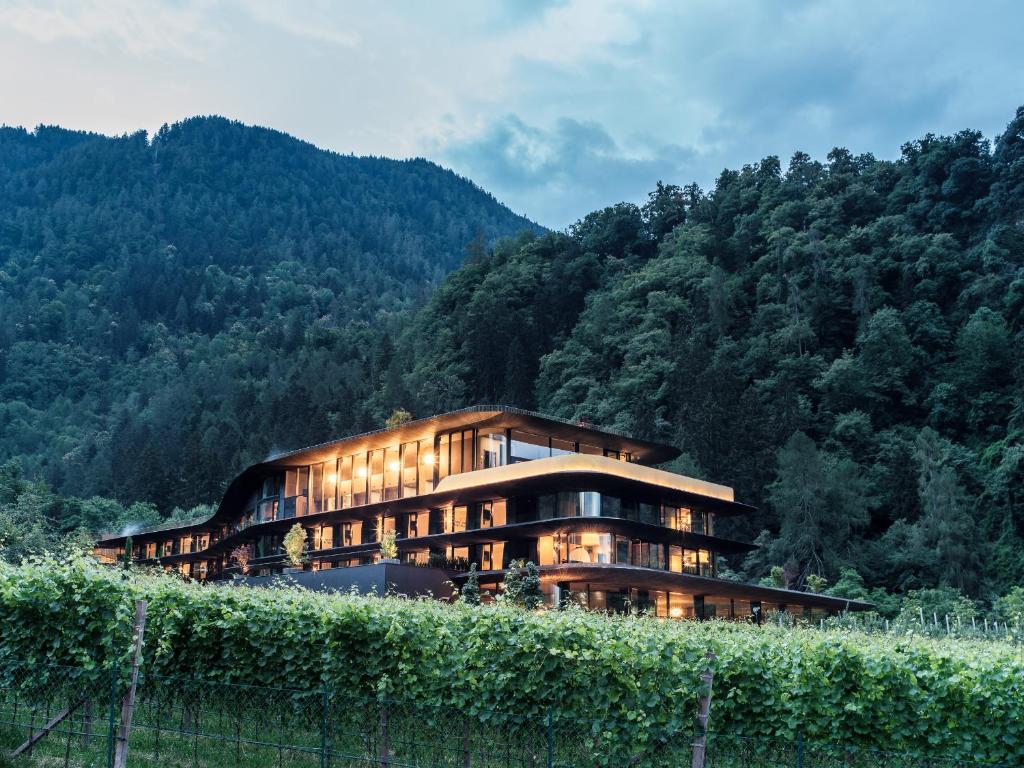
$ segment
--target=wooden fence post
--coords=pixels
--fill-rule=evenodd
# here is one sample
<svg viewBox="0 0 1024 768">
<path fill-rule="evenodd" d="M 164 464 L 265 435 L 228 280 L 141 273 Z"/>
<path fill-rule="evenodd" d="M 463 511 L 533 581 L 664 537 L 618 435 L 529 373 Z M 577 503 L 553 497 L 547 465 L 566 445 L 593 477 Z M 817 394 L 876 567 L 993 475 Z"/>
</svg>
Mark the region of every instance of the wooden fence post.
<svg viewBox="0 0 1024 768">
<path fill-rule="evenodd" d="M 142 650 L 147 608 L 147 601 L 139 600 L 136 604 L 133 635 L 134 653 L 132 666 L 130 687 L 122 700 L 121 713 L 113 764 L 113 768 L 126 768 L 130 732 L 134 710 L 140 663 L 141 665 Z"/>
<path fill-rule="evenodd" d="M 696 720 L 697 730 L 692 746 L 692 757 L 691 768 L 704 768 L 705 762 L 707 728 L 709 717 L 712 693 L 713 677 L 713 663 L 716 658 L 714 652 L 708 651 L 705 657 L 708 665 L 701 675 L 702 692 L 700 697 L 698 715 Z"/>
</svg>

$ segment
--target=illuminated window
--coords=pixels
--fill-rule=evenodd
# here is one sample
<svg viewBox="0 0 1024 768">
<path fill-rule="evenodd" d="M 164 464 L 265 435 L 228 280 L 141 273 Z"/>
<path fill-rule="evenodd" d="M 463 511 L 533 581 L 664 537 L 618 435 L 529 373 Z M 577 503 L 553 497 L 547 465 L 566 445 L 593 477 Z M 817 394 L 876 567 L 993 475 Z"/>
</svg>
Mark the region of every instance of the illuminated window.
<svg viewBox="0 0 1024 768">
<path fill-rule="evenodd" d="M 350 508 L 353 504 L 352 457 L 348 456 L 340 459 L 338 463 L 338 487 L 337 491 L 339 508 Z"/>
<path fill-rule="evenodd" d="M 369 463 L 369 480 L 368 503 L 373 504 L 383 501 L 384 473 L 384 449 L 378 449 L 371 452 Z"/>
<path fill-rule="evenodd" d="M 481 570 L 500 570 L 503 566 L 504 541 L 484 544 L 481 547 L 481 561 L 480 566 Z"/>
<path fill-rule="evenodd" d="M 558 553 L 556 549 L 555 540 L 553 536 L 541 536 L 538 540 L 538 564 L 543 566 L 556 564 L 558 559 Z"/>
<path fill-rule="evenodd" d="M 417 491 L 418 450 L 419 446 L 418 443 L 413 442 L 402 445 L 402 455 L 401 460 L 402 464 L 401 495 L 407 497 L 416 495 Z"/>
<path fill-rule="evenodd" d="M 481 519 L 480 523 L 481 527 L 488 527 L 501 526 L 506 524 L 506 499 L 497 499 L 492 501 L 484 502 L 481 505 Z"/>
<path fill-rule="evenodd" d="M 386 448 L 384 455 L 384 500 L 392 500 L 398 498 L 399 494 L 399 484 L 401 472 L 401 465 L 398 445 Z"/>
<path fill-rule="evenodd" d="M 353 456 L 352 469 L 352 492 L 353 506 L 359 506 L 367 503 L 367 485 L 368 477 L 367 456 L 364 452 Z"/>
<path fill-rule="evenodd" d="M 324 463 L 323 497 L 324 501 L 323 507 L 324 511 L 334 510 L 339 508 L 337 500 L 338 476 L 338 460 L 332 460 Z"/>
<path fill-rule="evenodd" d="M 682 548 L 677 545 L 669 545 L 669 568 L 672 572 L 681 573 L 683 572 L 683 561 Z"/>
<path fill-rule="evenodd" d="M 436 468 L 437 460 L 432 440 L 422 440 L 419 445 L 419 460 L 420 464 L 419 473 L 419 493 L 424 494 L 432 492 L 434 485 L 434 473 Z"/>
<path fill-rule="evenodd" d="M 478 439 L 478 446 L 477 469 L 484 469 L 502 466 L 507 463 L 506 447 L 506 436 L 502 433 L 496 434 L 479 434 Z"/>
<path fill-rule="evenodd" d="M 440 437 L 438 443 L 438 480 L 445 479 L 450 473 L 450 436 L 446 434 Z"/>
</svg>

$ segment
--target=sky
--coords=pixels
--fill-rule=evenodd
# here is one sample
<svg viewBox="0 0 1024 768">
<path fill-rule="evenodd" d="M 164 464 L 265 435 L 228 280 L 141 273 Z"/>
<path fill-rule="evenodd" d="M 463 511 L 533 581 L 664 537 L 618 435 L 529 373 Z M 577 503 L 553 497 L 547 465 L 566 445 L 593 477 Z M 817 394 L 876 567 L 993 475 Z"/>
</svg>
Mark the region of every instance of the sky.
<svg viewBox="0 0 1024 768">
<path fill-rule="evenodd" d="M 798 149 L 822 160 L 834 145 L 894 159 L 905 140 L 974 127 L 994 139 L 1024 102 L 1024 2 L 866 0 L 803 2 L 666 0 L 454 1 L 335 3 L 313 0 L 275 3 L 262 0 L 79 0 L 72 2 L 0 0 L 0 123 L 27 126 L 50 124 L 111 134 L 148 130 L 197 114 L 215 114 L 284 131 L 325 148 L 345 153 L 428 158 L 471 179 L 513 209 L 548 227 L 563 229 L 590 211 L 624 200 L 641 203 L 657 182 L 711 186 L 719 172 L 777 154 L 784 163 Z"/>
</svg>

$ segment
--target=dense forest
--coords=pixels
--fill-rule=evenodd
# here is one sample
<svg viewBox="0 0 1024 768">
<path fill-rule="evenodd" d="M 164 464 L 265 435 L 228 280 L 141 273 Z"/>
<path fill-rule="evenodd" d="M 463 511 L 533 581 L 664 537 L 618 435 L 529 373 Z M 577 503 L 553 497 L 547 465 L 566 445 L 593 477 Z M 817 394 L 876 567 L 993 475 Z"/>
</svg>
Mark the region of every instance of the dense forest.
<svg viewBox="0 0 1024 768">
<path fill-rule="evenodd" d="M 849 592 L 875 586 L 896 592 L 940 585 L 978 598 L 1005 594 L 1024 574 L 1024 107 L 992 145 L 974 130 L 910 141 L 892 162 L 835 148 L 822 162 L 800 153 L 722 172 L 713 189 L 659 183 L 644 205 L 620 204 L 590 214 L 563 233 L 547 233 L 508 212 L 479 190 L 430 164 L 338 157 L 275 133 L 215 120 L 191 120 L 156 134 L 109 139 L 52 129 L 0 132 L 0 456 L 21 459 L 6 484 L 29 488 L 33 477 L 67 495 L 153 503 L 162 512 L 214 500 L 235 471 L 270 452 L 380 425 L 396 406 L 423 415 L 479 402 L 504 402 L 676 444 L 685 454 L 671 467 L 735 486 L 739 499 L 759 506 L 758 516 L 721 523 L 723 533 L 764 545 L 753 557 L 726 565 L 740 575 L 800 586 L 828 581 Z"/>
<path fill-rule="evenodd" d="M 756 577 L 775 565 L 784 584 L 804 585 L 809 577 L 856 579 L 897 591 L 941 585 L 973 594 L 1000 594 L 1024 577 L 1024 107 L 992 147 L 976 130 L 908 142 L 894 162 L 835 148 L 822 163 L 798 152 L 784 168 L 776 156 L 720 175 L 712 191 L 658 184 L 645 205 L 620 204 L 588 215 L 568 231 L 503 243 L 486 257 L 474 257 L 443 284 L 401 337 L 383 398 L 424 414 L 473 401 L 506 401 L 672 443 L 686 452 L 677 468 L 733 485 L 739 498 L 761 508 L 757 518 L 722 522 L 725 532 L 764 544 L 755 557 L 728 565 Z"/>
<path fill-rule="evenodd" d="M 0 460 L 17 456 L 27 477 L 41 477 L 66 494 L 152 502 L 162 511 L 218 499 L 229 477 L 275 448 L 296 446 L 379 425 L 374 397 L 391 357 L 391 331 L 405 311 L 420 305 L 471 246 L 480 249 L 502 237 L 540 228 L 515 215 L 473 184 L 429 162 L 339 156 L 282 134 L 217 118 L 194 118 L 159 131 L 112 138 L 54 128 L 0 129 Z"/>
</svg>

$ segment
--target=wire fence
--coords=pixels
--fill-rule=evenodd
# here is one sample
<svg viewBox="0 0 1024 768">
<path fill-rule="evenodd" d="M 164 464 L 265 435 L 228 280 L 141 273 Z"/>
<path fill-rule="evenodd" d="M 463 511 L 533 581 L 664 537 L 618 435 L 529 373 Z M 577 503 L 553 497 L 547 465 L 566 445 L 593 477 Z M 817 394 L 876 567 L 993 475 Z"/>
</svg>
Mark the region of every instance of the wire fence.
<svg viewBox="0 0 1024 768">
<path fill-rule="evenodd" d="M 0 661 L 0 765 L 97 768 L 167 766 L 186 768 L 594 768 L 680 768 L 693 765 L 694 746 L 701 742 L 690 713 L 681 713 L 677 724 L 647 731 L 643 743 L 615 737 L 599 718 L 579 718 L 550 709 L 529 713 L 460 708 L 413 701 L 352 696 L 340 691 L 283 689 L 139 674 L 128 731 L 122 730 L 130 678 L 123 670 Z M 716 768 L 997 768 L 997 764 L 938 756 L 924 757 L 844 745 L 805 742 L 799 734 L 792 740 L 711 731 L 705 735 L 703 766 Z M 116 762 L 122 742 L 127 746 L 127 762 Z"/>
</svg>

